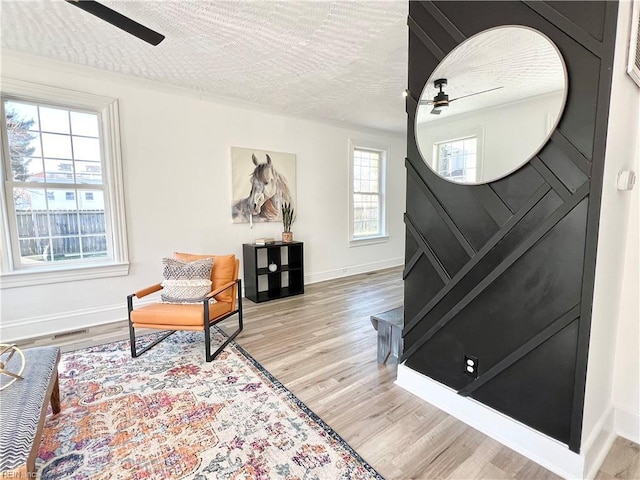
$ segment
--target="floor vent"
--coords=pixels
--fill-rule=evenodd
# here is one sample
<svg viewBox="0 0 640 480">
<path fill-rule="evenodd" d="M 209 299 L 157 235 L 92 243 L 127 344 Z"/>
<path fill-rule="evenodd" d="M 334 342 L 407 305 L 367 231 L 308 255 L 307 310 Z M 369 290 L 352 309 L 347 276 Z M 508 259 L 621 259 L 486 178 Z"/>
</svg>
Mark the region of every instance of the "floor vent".
<svg viewBox="0 0 640 480">
<path fill-rule="evenodd" d="M 59 339 L 77 335 L 87 333 L 88 329 L 82 329 L 78 330 L 60 333 L 53 336 L 53 339 Z"/>
</svg>

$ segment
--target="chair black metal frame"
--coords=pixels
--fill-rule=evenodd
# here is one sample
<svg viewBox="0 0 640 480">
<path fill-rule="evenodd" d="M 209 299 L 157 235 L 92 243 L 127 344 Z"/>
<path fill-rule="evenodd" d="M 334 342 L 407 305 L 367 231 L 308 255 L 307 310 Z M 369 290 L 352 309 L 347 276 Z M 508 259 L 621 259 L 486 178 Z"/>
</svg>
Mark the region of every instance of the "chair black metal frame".
<svg viewBox="0 0 640 480">
<path fill-rule="evenodd" d="M 212 320 L 207 321 L 209 318 L 209 310 L 210 300 L 214 295 L 209 294 L 202 302 L 203 308 L 203 319 L 205 342 L 205 358 L 207 362 L 210 362 L 218 356 L 223 350 L 243 329 L 242 295 L 241 297 L 242 283 L 241 279 L 236 279 L 228 286 L 216 292 L 216 295 L 224 291 L 237 285 L 237 304 L 234 310 Z M 229 318 L 238 313 L 238 329 L 233 332 L 213 354 L 211 354 L 211 326 L 215 325 Z M 131 354 L 134 359 L 138 357 L 174 333 L 179 329 L 169 331 L 151 343 L 138 350 L 136 346 L 135 328 L 131 319 L 131 314 L 133 310 L 133 298 L 138 296 L 134 293 L 127 296 L 128 315 L 131 350 Z"/>
</svg>

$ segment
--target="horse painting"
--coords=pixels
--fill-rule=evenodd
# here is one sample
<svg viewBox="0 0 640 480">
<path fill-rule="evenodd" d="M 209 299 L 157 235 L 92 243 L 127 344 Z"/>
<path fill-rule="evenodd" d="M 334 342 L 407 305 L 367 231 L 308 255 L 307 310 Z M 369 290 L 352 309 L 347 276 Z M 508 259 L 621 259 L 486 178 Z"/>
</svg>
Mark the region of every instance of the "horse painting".
<svg viewBox="0 0 640 480">
<path fill-rule="evenodd" d="M 265 222 L 272 221 L 279 221 L 281 207 L 284 202 L 292 203 L 292 195 L 286 178 L 276 170 L 270 157 L 267 153 L 265 162 L 261 164 L 253 153 L 252 160 L 255 167 L 250 176 L 250 191 L 248 196 L 238 201 L 233 205 L 232 214 L 234 220 L 241 218 L 247 221 L 252 217 L 253 221 Z"/>
</svg>

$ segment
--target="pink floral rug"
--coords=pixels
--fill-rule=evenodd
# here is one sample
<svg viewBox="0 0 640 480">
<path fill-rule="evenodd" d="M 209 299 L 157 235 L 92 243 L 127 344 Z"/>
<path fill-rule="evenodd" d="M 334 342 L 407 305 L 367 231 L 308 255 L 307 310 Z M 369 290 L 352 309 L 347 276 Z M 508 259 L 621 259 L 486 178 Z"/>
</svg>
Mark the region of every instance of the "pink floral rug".
<svg viewBox="0 0 640 480">
<path fill-rule="evenodd" d="M 238 345 L 233 341 L 218 358 L 208 364 L 204 360 L 203 334 L 197 332 L 177 332 L 137 359 L 131 359 L 128 340 L 63 354 L 59 367 L 62 411 L 56 418 L 49 416 L 44 431 L 37 466 L 42 479 L 271 479 L 294 480 L 383 479 L 350 446 Z M 222 342 L 222 336 L 218 332 L 216 340 Z"/>
</svg>

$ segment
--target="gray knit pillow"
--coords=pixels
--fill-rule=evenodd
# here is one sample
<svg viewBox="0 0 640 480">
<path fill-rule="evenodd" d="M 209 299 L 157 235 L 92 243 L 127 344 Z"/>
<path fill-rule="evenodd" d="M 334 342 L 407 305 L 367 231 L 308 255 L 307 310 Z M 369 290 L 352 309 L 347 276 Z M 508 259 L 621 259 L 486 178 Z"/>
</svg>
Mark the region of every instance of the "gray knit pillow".
<svg viewBox="0 0 640 480">
<path fill-rule="evenodd" d="M 163 258 L 162 262 L 164 266 L 163 271 L 164 280 L 162 284 L 163 288 L 161 295 L 162 301 L 166 303 L 188 304 L 201 302 L 208 293 L 211 292 L 211 273 L 213 265 L 213 258 L 207 258 L 198 260 L 191 262 L 185 262 L 171 258 Z"/>
</svg>

